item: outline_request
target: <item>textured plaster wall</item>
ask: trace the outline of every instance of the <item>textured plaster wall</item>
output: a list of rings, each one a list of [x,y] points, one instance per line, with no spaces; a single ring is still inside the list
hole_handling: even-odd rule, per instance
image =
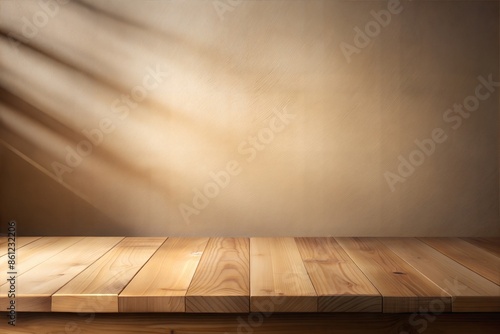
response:
[[[111,1],[51,2],[45,7],[36,1],[0,1],[0,54],[1,222],[16,218],[20,235],[232,235],[255,236],[297,235],[374,236],[500,236],[499,201],[499,78],[499,1],[339,1],[334,0],[250,1]]]

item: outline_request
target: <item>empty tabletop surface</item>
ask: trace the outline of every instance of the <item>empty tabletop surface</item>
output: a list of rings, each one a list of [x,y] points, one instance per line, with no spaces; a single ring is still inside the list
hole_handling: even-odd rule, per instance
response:
[[[243,238],[225,237],[83,237],[18,237],[16,241],[16,294],[15,299],[17,310],[23,312],[101,312],[105,313],[144,312],[204,313],[293,312],[347,312],[396,313],[417,312],[421,309],[430,307],[441,312],[500,312],[500,238],[442,238],[270,237]],[[9,255],[6,237],[0,239],[0,267],[4,273],[11,272],[8,267]],[[0,285],[0,307],[5,309],[11,302],[8,292],[11,287],[7,280]]]

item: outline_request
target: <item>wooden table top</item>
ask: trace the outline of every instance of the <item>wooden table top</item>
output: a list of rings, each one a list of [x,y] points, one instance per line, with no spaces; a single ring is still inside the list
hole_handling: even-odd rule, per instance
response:
[[[141,312],[222,313],[275,312],[376,312],[393,313],[416,312],[426,309],[434,313],[451,312],[500,312],[500,238],[295,238],[289,237],[259,238],[102,237],[18,237],[16,260],[16,309],[20,312]],[[0,268],[5,277],[8,271],[7,239],[3,236],[0,240]],[[0,288],[0,308],[5,309],[9,304],[8,292],[11,285],[4,279]]]

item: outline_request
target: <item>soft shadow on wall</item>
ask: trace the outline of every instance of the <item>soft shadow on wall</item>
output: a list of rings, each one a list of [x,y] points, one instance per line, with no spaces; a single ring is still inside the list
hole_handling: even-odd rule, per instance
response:
[[[498,161],[498,87],[486,83],[499,81],[499,4],[495,1],[403,1],[399,3],[384,1],[109,1],[85,0],[65,2],[0,1],[1,209],[0,220],[17,219],[20,234],[151,235],[316,235],[357,236],[500,235]]]

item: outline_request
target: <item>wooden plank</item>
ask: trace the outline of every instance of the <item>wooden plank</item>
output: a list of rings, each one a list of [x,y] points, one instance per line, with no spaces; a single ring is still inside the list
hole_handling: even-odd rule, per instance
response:
[[[333,238],[295,238],[300,253],[310,278],[318,296],[318,312],[382,312],[382,298],[380,294],[368,279],[354,263],[351,259]]]
[[[248,238],[212,238],[209,242],[197,269],[186,295],[186,312],[225,313],[248,313],[250,300],[249,285],[249,253],[250,243]]]
[[[387,246],[400,257],[452,296],[452,312],[500,312],[500,287],[441,253],[428,245],[416,239],[388,238],[380,238],[379,240]],[[440,306],[437,302],[435,306]]]
[[[51,295],[63,286],[122,239],[117,237],[110,238],[88,237],[82,239],[53,256],[48,259],[19,277],[16,295],[17,311],[42,312],[47,312],[51,310]],[[0,307],[5,307],[9,301],[2,295],[6,290],[3,285],[1,288],[2,294],[0,298]],[[63,238],[66,239],[74,239],[72,238]]]
[[[422,308],[429,309],[430,304],[439,301],[443,302],[443,312],[451,312],[451,297],[445,292],[399,257],[384,245],[374,238],[335,238],[338,242],[382,295],[383,299],[383,312],[387,313],[402,312],[418,312]]]
[[[458,238],[421,238],[419,239],[466,267],[474,271],[480,275],[499,285],[500,285],[500,258],[489,252],[470,243]]]
[[[54,256],[83,239],[83,237],[44,237],[30,242],[30,239],[26,239],[27,244],[23,247],[17,249],[16,260],[16,267],[17,277],[22,275]],[[8,259],[6,254],[0,257],[0,272],[7,272],[8,264]],[[21,237],[19,241],[23,244],[24,237]],[[2,289],[0,286],[0,291],[4,291]]]
[[[118,295],[140,269],[161,245],[167,238],[125,238],[114,247],[96,261],[89,266],[67,284],[52,295],[52,312],[118,312]]]
[[[42,237],[16,237],[16,248],[19,249],[27,245],[28,244],[33,242],[41,238]],[[8,253],[8,238],[6,237],[1,237],[0,240],[0,256],[3,256]]]
[[[456,334],[498,334],[500,319],[496,313],[446,313],[437,315],[429,313],[416,317],[412,314],[350,313],[296,313],[266,314],[254,313],[238,315],[230,314],[179,314],[151,313],[129,314],[99,314],[55,313],[19,313],[16,327],[9,326],[6,321],[0,321],[0,333],[34,333],[41,334],[70,333],[153,334],[199,334],[203,333],[224,334],[258,333],[263,334],[305,334],[358,333],[381,334],[393,333]]]
[[[119,312],[185,312],[185,295],[206,246],[210,238],[169,238],[120,294],[119,297]]]
[[[251,291],[250,306],[251,312],[317,312],[317,296],[301,257],[294,239],[282,237],[280,238],[251,238],[250,243],[250,283]]]
[[[500,257],[500,238],[491,237],[469,237],[465,238],[460,238],[478,247],[490,252],[494,254],[495,256]]]

